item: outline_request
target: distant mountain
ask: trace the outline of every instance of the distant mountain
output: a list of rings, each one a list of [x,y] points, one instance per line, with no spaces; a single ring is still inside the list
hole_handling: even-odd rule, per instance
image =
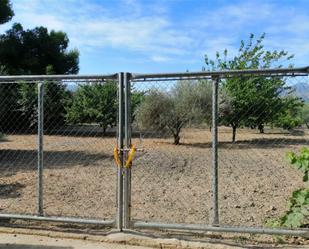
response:
[[[309,102],[309,84],[307,83],[298,83],[291,86],[294,90],[295,88],[295,92],[294,94],[298,97],[302,98],[305,102]]]

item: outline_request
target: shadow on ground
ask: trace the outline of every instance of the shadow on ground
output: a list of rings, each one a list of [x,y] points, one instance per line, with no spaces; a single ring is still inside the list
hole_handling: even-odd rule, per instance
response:
[[[81,137],[112,138],[116,139],[117,135],[117,128],[110,128],[105,131],[99,126],[94,126],[88,125],[80,126],[65,126],[52,129],[44,130],[44,135],[48,135],[64,137]],[[143,130],[141,131],[137,129],[133,129],[132,134],[131,134],[133,138],[138,138],[142,137],[151,138],[166,138],[170,137],[169,132],[163,130],[163,131],[159,130],[155,131],[147,131]],[[29,130],[24,130],[2,131],[5,135],[0,141],[7,141],[6,136],[13,135],[37,135],[37,128]]]
[[[44,151],[44,168],[64,168],[78,166],[86,166],[93,165],[97,161],[107,159],[112,161],[112,156],[101,153],[87,153],[83,151]],[[0,170],[1,174],[5,176],[9,176],[21,171],[36,170],[37,168],[37,150],[28,150],[0,149]]]
[[[24,184],[18,183],[15,183],[11,184],[0,184],[0,199],[18,198],[21,195],[20,190],[24,188],[25,186]]]
[[[233,150],[233,149],[237,150],[242,149],[259,149],[278,148],[282,148],[293,145],[297,145],[308,146],[309,144],[309,140],[307,139],[303,139],[281,138],[262,138],[260,139],[255,139],[236,141],[235,143],[231,142],[219,142],[219,149],[224,148]],[[211,142],[206,142],[208,143],[182,143],[181,145],[185,146],[201,148],[209,148],[213,147]]]

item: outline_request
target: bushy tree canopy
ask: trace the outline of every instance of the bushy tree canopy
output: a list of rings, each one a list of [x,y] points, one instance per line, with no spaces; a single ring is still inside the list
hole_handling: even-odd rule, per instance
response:
[[[208,81],[178,81],[170,92],[164,92],[163,90],[151,89],[144,97],[144,99],[137,110],[137,122],[140,128],[158,131],[166,130],[174,136],[174,144],[180,144],[180,135],[181,129],[190,123],[205,121],[210,118],[211,108],[211,95],[210,86]]]
[[[65,33],[60,31],[58,32],[54,31],[48,32],[47,28],[41,27],[37,27],[31,30],[24,30],[21,24],[15,23],[13,27],[4,34],[0,36],[0,65],[5,66],[8,74],[46,74],[47,67],[52,66],[54,74],[73,74],[77,73],[79,69],[78,65],[79,61],[78,60],[79,54],[77,50],[67,51],[69,40]]]
[[[45,81],[44,84],[44,129],[49,132],[65,123],[66,107],[70,102],[70,94],[64,85],[58,82],[52,81],[49,82]],[[19,87],[19,97],[17,102],[19,107],[20,114],[20,118],[22,119],[25,126],[31,128],[31,129],[37,126],[38,119],[37,114],[38,93],[38,89],[37,84],[29,84],[21,83]]]
[[[115,126],[117,121],[117,112],[118,114],[117,105],[117,85],[114,81],[110,81],[102,84],[97,83],[95,84],[80,85],[77,90],[74,94],[73,98],[73,102],[71,106],[68,110],[67,119],[70,123],[78,124],[83,123],[98,123],[102,127],[105,133],[106,128]]]
[[[9,0],[1,0],[0,3],[0,24],[6,23],[7,22],[11,20],[14,15],[11,4]]]
[[[265,124],[269,122],[273,122],[286,113],[287,109],[291,106],[301,106],[302,104],[298,98],[292,97],[288,94],[285,97],[282,93],[288,89],[283,78],[276,77],[254,76],[248,77],[240,76],[236,76],[221,81],[222,90],[225,94],[227,103],[223,104],[224,108],[223,113],[220,114],[221,122],[226,125],[230,125],[233,129],[233,134],[232,141],[235,142],[236,136],[236,129],[242,125],[249,126],[253,128],[258,127],[262,133]],[[281,67],[280,61],[285,60],[289,60],[294,58],[285,51],[270,51],[264,49],[263,41],[265,37],[264,34],[256,40],[252,33],[247,43],[241,41],[238,55],[230,58],[226,49],[222,55],[217,51],[215,60],[210,60],[206,54],[205,61],[208,70],[232,70],[255,69],[264,69],[274,67]]]
[[[14,24],[13,27],[4,34],[0,36],[0,63],[3,74],[13,75],[20,74],[74,74],[79,71],[78,60],[79,54],[77,50],[68,50],[69,39],[65,33],[53,31],[49,32],[45,27],[37,27],[31,30],[24,30],[21,24]],[[0,116],[0,129],[4,131],[9,130],[14,130],[27,129],[35,126],[37,122],[37,88],[36,84],[28,84],[18,83],[9,85],[1,84],[0,87],[1,101]],[[56,82],[45,82],[44,106],[45,112],[45,128],[49,128],[63,124],[65,119],[65,104],[67,101],[68,93],[60,83]]]

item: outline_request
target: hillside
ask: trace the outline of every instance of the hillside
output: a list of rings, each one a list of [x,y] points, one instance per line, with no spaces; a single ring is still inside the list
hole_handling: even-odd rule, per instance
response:
[[[298,83],[294,85],[293,84],[292,88],[295,89],[295,93],[298,97],[302,98],[305,102],[309,102],[309,84],[305,83]]]

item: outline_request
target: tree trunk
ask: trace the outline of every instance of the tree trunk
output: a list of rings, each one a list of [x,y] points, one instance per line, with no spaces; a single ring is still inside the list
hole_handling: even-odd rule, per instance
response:
[[[263,124],[259,124],[258,127],[259,130],[262,135],[264,132],[264,125]]]
[[[237,126],[235,125],[233,125],[232,128],[233,129],[232,142],[235,143],[236,141],[236,132]]]
[[[178,132],[177,134],[174,134],[174,143],[175,145],[179,145],[180,141],[180,137]]]
[[[308,130],[309,128],[309,123],[306,122],[306,126]]]
[[[107,127],[103,126],[102,129],[103,127],[103,136],[107,135],[106,134],[106,131]]]

